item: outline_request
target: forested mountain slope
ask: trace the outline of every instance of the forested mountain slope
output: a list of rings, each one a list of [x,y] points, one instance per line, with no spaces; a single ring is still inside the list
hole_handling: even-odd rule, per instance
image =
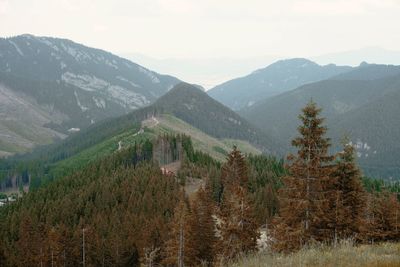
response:
[[[212,215],[213,202],[217,200],[221,187],[220,172],[221,164],[213,160],[209,155],[194,150],[189,137],[181,136],[171,136],[164,139],[164,145],[182,144],[185,159],[182,168],[174,175],[163,173],[158,165],[152,162],[152,146],[140,144],[126,148],[87,165],[82,169],[36,190],[32,190],[13,204],[0,208],[0,262],[9,265],[28,265],[41,262],[46,265],[51,262],[69,266],[75,266],[82,262],[82,251],[79,244],[84,243],[86,254],[86,265],[96,265],[139,266],[139,261],[144,264],[148,261],[146,254],[154,250],[158,257],[154,261],[161,262],[166,256],[159,250],[166,251],[173,227],[172,223],[177,212],[176,206],[179,200],[184,198],[183,186],[186,179],[194,179],[203,184],[208,182],[210,187],[206,197],[212,206],[208,206],[208,210]],[[264,194],[265,183],[275,187],[284,171],[282,162],[271,158],[258,156],[247,158],[252,176],[248,183],[252,189],[251,198],[257,198]],[[263,200],[254,205],[259,211],[255,219],[261,223],[273,214],[266,211]],[[197,191],[192,203],[203,203],[197,200]],[[195,222],[201,222],[197,217],[193,217]],[[213,224],[211,217],[207,221]],[[201,242],[195,242],[199,248]],[[86,236],[82,242],[82,234]]]
[[[366,173],[374,177],[385,176],[400,177],[400,162],[399,158],[400,154],[400,143],[399,139],[400,135],[400,82],[399,84],[399,90],[393,91],[386,94],[372,102],[362,106],[354,111],[339,115],[332,120],[331,127],[331,135],[336,138],[340,136],[347,135],[351,136],[353,142],[357,148],[358,160]]]
[[[246,110],[242,110],[242,115],[257,126],[261,128],[268,134],[280,139],[288,150],[296,128],[299,123],[297,115],[302,107],[311,99],[324,109],[322,113],[327,119],[328,135],[333,138],[334,147],[337,148],[343,135],[348,135],[353,143],[358,143],[359,151],[365,158],[360,157],[360,163],[367,174],[389,176],[397,174],[399,170],[393,173],[393,168],[400,165],[395,156],[390,160],[385,159],[388,150],[395,154],[398,141],[398,123],[399,111],[394,103],[399,102],[400,80],[399,67],[393,66],[367,65],[351,72],[326,80],[302,86],[292,91],[268,99]],[[376,73],[377,79],[371,79],[370,73]],[[368,148],[371,152],[361,151]],[[381,171],[368,172],[373,169]]]
[[[168,258],[176,259],[179,247],[173,244],[183,244],[181,232],[185,231],[185,251],[197,253],[197,257],[186,257],[187,266],[197,266],[207,258],[210,265],[219,259],[222,246],[229,251],[236,249],[231,255],[235,259],[241,246],[230,246],[233,240],[241,244],[243,239],[227,238],[228,234],[233,237],[239,233],[244,236],[252,234],[250,255],[269,244],[268,239],[260,237],[260,233],[265,233],[264,224],[276,226],[275,219],[280,208],[279,193],[284,185],[282,177],[288,175],[282,161],[266,156],[243,156],[236,148],[230,153],[227,161],[222,165],[206,154],[194,150],[189,137],[181,136],[163,136],[164,145],[175,150],[181,143],[184,155],[183,165],[173,174],[163,172],[157,163],[152,162],[152,143],[142,143],[121,150],[89,164],[80,170],[56,180],[44,187],[31,191],[12,203],[0,208],[0,264],[7,266],[51,265],[76,266],[84,263],[88,266],[138,266],[156,263],[162,266]],[[392,226],[397,224],[397,217],[391,216],[398,204],[394,194],[389,199],[387,192],[374,191],[368,195],[368,200],[374,208],[367,209],[361,214],[367,218],[378,218],[366,226],[374,238],[379,241],[391,238],[397,233]],[[183,191],[189,179],[205,185],[189,196]],[[252,226],[252,233],[234,220],[238,217]],[[215,228],[224,233],[225,239],[216,238]],[[322,209],[327,213],[334,213],[334,209]],[[381,217],[390,218],[380,224]],[[216,217],[225,224],[217,224]],[[287,244],[294,244],[290,239]],[[186,203],[183,209],[181,203]]]
[[[281,60],[276,62],[262,69],[255,71],[247,76],[234,79],[217,86],[208,91],[208,94],[225,105],[235,110],[239,110],[253,105],[264,99],[296,88],[305,84],[322,80],[332,77],[336,75],[350,71],[353,68],[345,66],[337,66],[332,64],[324,66],[319,65],[309,60],[300,58],[293,58],[295,59]]]
[[[397,75],[400,74],[400,66],[393,65],[373,64],[369,64],[363,61],[358,67],[354,68],[350,71],[340,74],[331,78],[331,79],[344,80],[368,80],[370,81]]]
[[[0,135],[0,153],[4,154],[24,151],[38,144],[50,143],[55,137],[61,138],[70,133],[86,127],[105,118],[121,115],[150,104],[180,81],[173,77],[156,73],[132,62],[105,51],[89,47],[64,39],[26,35],[16,37],[8,38],[0,38],[0,128],[4,134]]]
[[[149,163],[151,158],[146,158],[146,151],[137,150],[132,148],[109,156],[105,159],[88,165],[82,170],[53,182],[46,187],[28,193],[15,204],[0,208],[0,265],[4,266],[13,265],[17,262],[22,266],[30,266],[37,263],[48,266],[52,262],[67,266],[76,266],[82,263],[82,256],[80,246],[82,242],[82,228],[85,235],[86,263],[95,266],[100,266],[104,264],[108,266],[137,266],[139,255],[143,257],[146,248],[152,246],[160,246],[168,234],[168,224],[180,194],[180,186],[175,177],[163,174],[157,165]],[[53,241],[60,245],[58,251],[53,248]],[[16,231],[11,231],[11,225],[17,226]],[[22,212],[27,206],[30,212]],[[4,265],[3,256],[8,264]],[[158,197],[156,202],[153,193]],[[146,231],[142,231],[145,225]]]
[[[21,177],[27,172],[40,180],[49,181],[83,167],[89,163],[113,153],[122,148],[127,148],[136,143],[154,139],[158,136],[164,134],[185,134],[192,137],[195,148],[209,154],[220,161],[224,160],[227,152],[235,145],[247,153],[257,154],[264,152],[276,151],[269,148],[269,144],[275,148],[275,143],[260,131],[253,127],[235,113],[211,98],[196,87],[182,82],[176,86],[169,92],[152,105],[143,108],[117,118],[110,118],[95,124],[80,132],[72,135],[66,139],[51,145],[37,148],[33,152],[16,156],[1,162],[1,173],[7,182],[3,182],[3,187],[12,186],[10,178]]]

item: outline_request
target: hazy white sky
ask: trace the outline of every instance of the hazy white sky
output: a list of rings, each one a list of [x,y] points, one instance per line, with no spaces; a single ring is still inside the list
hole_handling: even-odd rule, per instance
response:
[[[119,53],[139,53],[160,58],[176,57],[180,58],[193,57],[246,57],[262,55],[309,56],[370,46],[379,46],[395,50],[400,47],[400,0],[273,0],[109,0],[0,0],[0,35],[4,37],[27,33],[38,35],[55,36],[69,38],[81,43]]]
[[[85,0],[0,0],[0,36],[5,37],[26,33],[44,36],[64,37],[86,45],[103,49],[119,54],[138,53],[156,58],[247,58],[271,55],[285,57],[310,57],[333,52],[357,49],[369,46],[378,46],[393,50],[400,50],[400,0],[248,0],[99,0],[95,1]]]

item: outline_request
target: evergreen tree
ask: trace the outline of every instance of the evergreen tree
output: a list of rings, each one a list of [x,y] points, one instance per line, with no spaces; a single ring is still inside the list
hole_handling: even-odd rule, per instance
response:
[[[327,194],[333,192],[326,192],[327,185],[331,183],[331,179],[332,167],[329,165],[334,158],[327,153],[330,146],[330,140],[324,137],[328,128],[322,125],[324,119],[318,116],[321,111],[312,100],[302,109],[302,113],[299,117],[303,124],[298,129],[300,136],[296,138],[292,141],[292,145],[298,149],[297,154],[287,156],[290,163],[288,167],[290,175],[283,177],[284,186],[279,192],[279,197],[280,207],[279,216],[274,219],[274,248],[279,251],[297,249],[313,240],[322,241],[334,238],[330,230],[330,220],[329,199],[326,198]]]
[[[389,192],[388,197],[388,198],[386,202],[387,211],[386,215],[388,219],[390,226],[391,231],[389,232],[387,238],[385,239],[396,241],[400,241],[400,203],[396,196],[396,194],[390,193]]]
[[[253,199],[255,214],[257,221],[260,225],[265,224],[266,226],[270,223],[277,211],[279,207],[279,203],[276,190],[272,184],[268,183],[263,187],[258,188],[253,194]]]
[[[0,240],[0,266],[7,266],[5,252],[5,245],[1,239]]]
[[[391,230],[385,212],[384,207],[384,203],[386,200],[382,192],[375,192],[377,193],[372,193],[368,195],[367,201],[366,220],[366,224],[364,230],[364,237],[366,241],[372,243],[381,241],[386,239],[387,233]]]
[[[248,167],[244,158],[244,157],[235,145],[232,152],[228,155],[227,162],[222,167],[221,176],[221,180],[223,187],[229,189],[229,187],[235,187],[238,185],[247,189],[248,185]]]
[[[217,244],[218,256],[218,260],[220,264],[227,260],[232,259],[243,253],[246,253],[255,250],[257,245],[257,239],[259,236],[258,226],[254,214],[253,206],[249,199],[247,187],[248,175],[248,169],[244,158],[239,151],[235,147],[228,157],[228,160],[222,168],[223,197],[219,209],[217,229],[218,229],[220,237]]]
[[[400,223],[399,225],[400,217],[400,204],[396,197],[396,195],[385,191],[384,192],[372,194],[369,194],[367,200],[367,207],[365,215],[366,216],[365,220],[366,224],[364,230],[364,236],[367,241],[372,243],[374,242],[391,240],[396,241],[400,240]]]
[[[42,260],[43,265],[43,260],[40,254],[43,254],[43,249],[41,245],[40,247],[41,240],[39,240],[38,232],[35,232],[34,225],[31,218],[28,216],[24,216],[20,225],[19,236],[16,246],[18,250],[18,255],[25,255],[19,261],[22,266],[39,265]]]
[[[230,259],[234,259],[241,254],[253,251],[257,248],[257,239],[259,236],[258,226],[254,217],[254,210],[248,198],[246,190],[242,186],[238,186],[232,190],[234,191],[229,191],[229,194],[224,194],[224,198],[220,208],[219,216],[220,222],[217,226],[220,236],[217,247],[218,255],[218,260],[220,263]]]
[[[285,175],[285,170],[283,160],[278,160],[271,156],[259,155],[249,155],[246,159],[250,167],[249,184],[249,191],[254,202],[254,208],[257,220],[260,225],[269,225],[274,216],[277,212],[279,208],[279,204],[277,192],[281,185],[281,177]]]
[[[48,231],[47,238],[47,242],[49,251],[48,253],[50,257],[49,261],[51,266],[61,266],[65,261],[63,258],[63,250],[62,237],[60,233],[53,227]]]
[[[352,237],[358,239],[360,239],[361,228],[363,224],[363,217],[365,206],[365,192],[362,184],[360,171],[355,162],[355,150],[353,146],[345,143],[343,151],[338,154],[339,159],[336,164],[333,176],[335,180],[333,197],[331,211],[334,211],[333,221],[333,225],[335,236],[335,240]]]
[[[214,255],[214,248],[216,239],[215,232],[215,226],[213,217],[215,209],[215,206],[211,194],[211,190],[207,186],[205,190],[202,186],[196,193],[195,197],[192,203],[192,211],[190,221],[190,226],[192,234],[192,241],[191,241],[194,246],[194,256],[196,261],[196,265],[208,266],[212,266]]]
[[[183,192],[181,198],[175,209],[174,213],[174,217],[171,223],[171,226],[169,230],[169,238],[165,245],[165,257],[163,263],[167,266],[175,266],[180,267],[189,266],[193,266],[194,260],[193,254],[194,255],[192,239],[192,234],[191,230],[189,226],[190,216],[188,205],[184,198],[184,194]]]

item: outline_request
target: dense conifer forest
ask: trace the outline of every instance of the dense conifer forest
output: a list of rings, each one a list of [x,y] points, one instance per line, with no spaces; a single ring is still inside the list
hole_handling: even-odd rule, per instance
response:
[[[145,140],[92,162],[80,170],[68,173],[23,195],[14,203],[0,208],[0,266],[141,266],[225,266],[240,255],[252,253],[265,246],[273,251],[286,253],[296,251],[311,244],[322,243],[334,246],[341,240],[349,238],[360,244],[384,241],[400,241],[400,209],[398,184],[390,185],[373,179],[363,178],[357,163],[353,146],[344,142],[342,151],[334,155],[329,154],[330,140],[325,136],[328,130],[316,104],[311,102],[302,110],[297,136],[292,143],[297,152],[288,156],[287,160],[281,160],[271,156],[259,155],[243,155],[235,146],[224,162],[219,162],[203,152],[195,150],[190,137],[182,135],[164,135],[153,141]],[[170,164],[179,163],[179,169],[171,170]]]

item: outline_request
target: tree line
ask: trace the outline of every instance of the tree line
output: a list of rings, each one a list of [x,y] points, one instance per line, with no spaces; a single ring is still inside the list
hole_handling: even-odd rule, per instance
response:
[[[273,248],[278,251],[292,251],[314,242],[322,242],[336,244],[339,239],[351,238],[359,242],[370,242],[394,240],[400,240],[400,205],[395,194],[385,191],[368,193],[363,186],[360,171],[356,163],[355,150],[353,146],[345,142],[342,151],[336,155],[329,155],[330,141],[325,135],[328,129],[323,125],[324,119],[319,116],[321,111],[312,100],[303,110],[299,117],[302,123],[298,128],[299,136],[292,141],[292,145],[297,148],[297,154],[288,156],[288,170],[289,174],[283,177],[283,185],[278,194],[279,202],[279,212],[272,222]]]
[[[153,144],[139,144],[121,151],[27,194],[16,203],[0,209],[0,266],[223,266],[240,255],[257,251],[260,240],[260,228],[267,229],[269,248],[279,252],[289,252],[317,242],[322,242],[334,245],[341,239],[351,238],[360,243],[400,240],[400,205],[396,195],[368,179],[363,181],[356,160],[354,148],[344,142],[343,151],[335,155],[329,155],[330,142],[325,136],[327,129],[315,103],[311,102],[304,108],[300,117],[299,137],[292,141],[298,152],[289,156],[287,161],[265,156],[242,155],[235,147],[227,157],[226,162],[222,164],[204,153],[195,150],[190,137],[166,135]],[[153,161],[153,151],[156,151],[158,162],[168,163],[178,159],[182,161],[182,168],[175,175],[162,173],[158,163]],[[185,192],[187,178],[198,178],[201,185],[195,193],[189,194]]]

